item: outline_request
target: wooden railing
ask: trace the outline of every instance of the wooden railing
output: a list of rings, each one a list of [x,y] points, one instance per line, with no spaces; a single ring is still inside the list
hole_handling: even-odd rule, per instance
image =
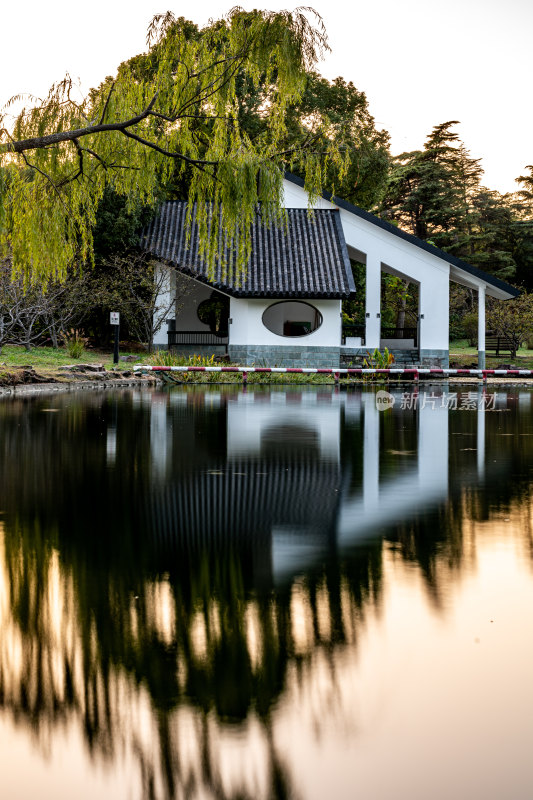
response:
[[[381,327],[381,339],[413,339],[415,348],[417,345],[417,327],[408,328],[388,327],[385,328]]]
[[[209,346],[210,345],[227,346],[229,341],[228,332],[214,333],[210,331],[168,331],[168,343],[169,349],[185,345]]]
[[[498,357],[504,353],[509,353],[513,359],[516,357],[516,352],[520,345],[519,339],[511,336],[502,336],[491,333],[487,333],[485,339],[485,350],[487,355],[491,355],[493,354]]]
[[[417,347],[418,337],[417,327],[403,328],[381,327],[381,339],[413,339],[414,347]],[[342,345],[346,344],[346,337],[360,337],[362,346],[365,346],[365,325],[355,325],[343,325],[342,332]]]
[[[343,325],[342,330],[342,344],[345,345],[347,337],[361,337],[361,346],[364,346],[365,342],[365,325],[355,325]]]

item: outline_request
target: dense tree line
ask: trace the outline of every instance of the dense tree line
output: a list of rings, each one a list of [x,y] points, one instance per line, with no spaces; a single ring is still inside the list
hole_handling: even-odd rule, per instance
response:
[[[529,289],[533,288],[533,198],[530,189],[504,194],[488,189],[481,184],[483,172],[479,159],[472,158],[454,129],[457,121],[448,121],[433,128],[422,150],[404,153],[392,159],[384,198],[379,207],[381,215],[417,236],[504,280],[521,285]],[[523,176],[516,180],[527,184],[528,178]]]
[[[380,215],[405,230],[485,271],[522,289],[525,295],[520,303],[488,304],[488,324],[494,331],[502,334],[514,329],[525,342],[529,323],[524,320],[524,312],[531,319],[532,302],[528,295],[533,289],[533,186],[531,174],[518,177],[516,182],[523,187],[512,193],[501,194],[482,185],[483,172],[480,159],[472,157],[454,129],[458,121],[447,121],[434,127],[421,150],[403,153],[391,159],[386,190],[377,210]],[[451,284],[451,337],[468,336],[476,344],[477,315],[476,300],[472,291]],[[416,297],[409,302],[409,287],[404,286],[399,289],[388,280],[385,290],[385,300],[400,314],[406,307],[413,320],[416,316]],[[515,309],[519,304],[522,322],[519,326]]]

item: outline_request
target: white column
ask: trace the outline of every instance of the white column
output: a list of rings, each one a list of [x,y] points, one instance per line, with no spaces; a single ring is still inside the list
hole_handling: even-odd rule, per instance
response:
[[[368,253],[366,261],[366,310],[365,345],[366,349],[371,351],[380,346],[380,340],[381,322],[380,318],[381,300],[381,261],[376,257]]]
[[[485,336],[486,332],[485,315],[485,310],[486,286],[480,286],[478,290],[478,368],[484,369],[486,365],[485,354]]]
[[[159,264],[156,267],[156,272],[154,279],[159,286],[157,301],[158,308],[168,310],[167,315],[170,319],[175,317],[175,307],[172,306],[173,296],[175,299],[175,292],[172,287],[171,272],[166,266]],[[155,347],[165,348],[168,347],[167,321],[163,321],[160,328],[154,336],[153,343]],[[154,315],[154,324],[159,320],[159,316],[156,312]]]
[[[477,466],[478,478],[483,479],[485,472],[485,405],[482,399],[483,395],[483,391],[478,391],[477,422],[477,437],[476,441],[477,447]]]
[[[449,412],[448,408],[443,408],[440,398],[433,400],[431,391],[426,391],[419,400],[420,406],[418,424],[418,466],[419,500],[428,499],[440,493],[444,494],[447,490],[448,484],[449,458],[449,438],[448,434]]]
[[[107,426],[106,447],[106,462],[107,466],[114,465],[116,460],[117,438],[117,432],[116,423],[112,423]]]
[[[374,513],[379,506],[379,501],[380,425],[379,412],[376,407],[374,393],[369,392],[364,395],[363,450],[363,501],[365,512]]]
[[[445,270],[436,270],[422,279],[419,285],[419,313],[420,319],[419,326],[419,348],[427,356],[433,353],[441,356],[449,350],[449,273]]]
[[[157,395],[152,393],[151,400],[150,429],[150,443],[151,455],[152,477],[155,480],[162,479],[166,476],[167,466],[172,455],[172,428],[167,416],[167,408],[169,393]]]

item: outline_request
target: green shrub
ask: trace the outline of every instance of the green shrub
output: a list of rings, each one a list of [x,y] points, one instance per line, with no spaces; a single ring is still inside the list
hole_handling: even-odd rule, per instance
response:
[[[384,349],[382,354],[377,347],[371,355],[367,350],[367,357],[365,358],[363,363],[365,368],[375,368],[380,369],[389,368],[394,363],[395,359],[393,354],[389,352],[388,348]]]
[[[72,358],[79,359],[82,355],[88,342],[88,338],[83,336],[79,330],[75,329],[71,329],[63,334],[63,342],[68,355]]]
[[[462,319],[462,327],[466,338],[470,347],[477,347],[478,343],[478,314],[475,312],[467,312]]]

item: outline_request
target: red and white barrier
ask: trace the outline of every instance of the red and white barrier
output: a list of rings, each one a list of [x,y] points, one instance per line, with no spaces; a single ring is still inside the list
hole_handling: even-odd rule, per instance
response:
[[[525,369],[471,369],[429,368],[340,368],[335,367],[327,368],[256,367],[250,366],[166,366],[136,365],[132,368],[136,371],[167,372],[180,372],[239,373],[245,376],[250,373],[303,374],[332,374],[337,379],[341,376],[359,376],[375,374],[397,376],[403,376],[415,379],[419,376],[470,376],[484,379],[488,376],[516,377],[533,378],[533,370]]]

